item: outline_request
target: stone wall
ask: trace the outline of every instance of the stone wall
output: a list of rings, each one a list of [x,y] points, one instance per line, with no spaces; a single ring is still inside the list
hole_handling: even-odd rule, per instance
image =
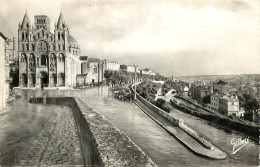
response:
[[[72,107],[74,116],[78,127],[80,141],[85,163],[86,165],[109,166],[156,166],[148,156],[128,137],[124,134],[105,118],[92,107],[83,100],[79,98],[67,97],[47,97],[46,102],[48,104],[53,104],[68,105]],[[43,98],[41,97],[39,98],[31,98],[30,101],[31,102],[43,103]]]
[[[222,125],[228,129],[232,128],[233,129],[240,131],[249,135],[253,137],[257,137],[258,139],[259,127],[260,126],[255,126],[238,121],[233,120],[225,116],[221,116],[211,113],[206,113],[208,114],[198,112],[191,109],[187,108],[183,106],[178,105],[176,102],[172,101],[171,102],[172,106],[184,112],[188,113],[206,120],[217,124]]]
[[[0,110],[6,107],[6,101],[8,97],[9,93],[9,85],[6,81],[7,78],[6,71],[7,73],[6,69],[10,67],[5,66],[7,65],[5,56],[9,57],[7,56],[9,55],[5,55],[5,39],[0,34],[0,71],[1,75],[0,82]],[[9,70],[8,73],[9,75]]]
[[[142,97],[137,93],[137,98],[148,107],[150,108],[154,111],[180,128],[184,131],[188,133],[189,135],[193,137],[199,142],[207,148],[210,148],[212,146],[211,142],[208,137],[203,134],[200,132],[194,129],[185,123],[181,120],[175,118],[171,116],[163,110],[154,105]]]
[[[166,119],[173,123],[173,124],[177,125],[179,124],[179,120],[174,118],[168,114],[167,115],[166,111],[164,111],[158,107],[152,104],[146,100],[138,94],[137,93],[137,98],[142,102],[148,107],[150,108],[157,113],[162,116]]]

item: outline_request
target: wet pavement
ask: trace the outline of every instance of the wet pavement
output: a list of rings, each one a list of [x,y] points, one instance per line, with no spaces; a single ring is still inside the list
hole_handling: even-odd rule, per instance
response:
[[[19,98],[9,107],[0,112],[0,166],[16,166],[18,165],[27,166],[47,164],[71,164],[75,165],[79,164],[83,164],[76,126],[75,123],[71,108],[55,105],[48,105],[28,103],[26,93],[20,98]]]
[[[80,142],[78,137],[76,124],[73,116],[72,109],[68,107],[64,106],[57,106],[55,114],[51,118],[45,125],[38,138],[34,142],[27,152],[24,157],[20,162],[19,165],[24,166],[32,166],[36,165],[40,166],[47,165],[84,165],[81,151],[80,146]]]

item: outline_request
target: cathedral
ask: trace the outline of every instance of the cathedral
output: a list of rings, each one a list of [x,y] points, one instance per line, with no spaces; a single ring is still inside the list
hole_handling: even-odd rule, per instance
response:
[[[26,11],[22,23],[19,23],[18,28],[18,46],[19,68],[19,83],[20,87],[34,87],[38,88],[49,87],[72,87],[76,86],[76,76],[81,73],[80,47],[74,37],[70,34],[68,26],[65,22],[62,12],[61,12],[58,20],[54,27],[54,33],[50,32],[50,19],[45,15],[38,15],[34,16],[34,24],[31,23]]]

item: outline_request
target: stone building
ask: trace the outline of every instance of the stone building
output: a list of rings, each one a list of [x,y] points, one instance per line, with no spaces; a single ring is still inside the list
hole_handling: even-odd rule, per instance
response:
[[[239,105],[239,98],[238,100],[237,96],[228,94],[229,95],[224,94],[220,94],[216,93],[216,94],[211,95],[211,109],[219,112],[224,115],[233,115],[239,117],[243,117],[244,113],[244,111],[240,110]]]
[[[0,75],[1,73],[0,82],[0,110],[6,107],[6,101],[9,96],[9,84],[11,81],[11,79],[9,75],[9,56],[5,51],[6,47],[10,44],[7,41],[7,37],[3,34],[0,31]]]
[[[45,15],[38,15],[34,16],[34,24],[31,23],[26,11],[22,23],[19,23],[18,30],[18,45],[19,67],[19,83],[20,87],[63,87],[61,86],[71,87],[76,86],[76,75],[81,73],[80,66],[81,62],[79,58],[80,56],[80,48],[74,37],[70,34],[68,26],[65,22],[61,12],[57,24],[55,22],[54,30],[54,34],[50,30],[50,19]]]
[[[106,61],[105,59],[106,63],[106,70],[117,71],[121,70],[120,69],[120,64],[118,62],[114,61]]]
[[[81,63],[81,74],[77,75],[77,87],[84,86],[91,84],[98,84],[103,83],[105,79],[104,77],[104,73],[106,69],[106,60],[102,60],[95,58],[90,58],[87,56],[82,56],[80,57]]]
[[[199,83],[195,83],[191,84],[190,90],[189,88],[191,98],[197,101],[197,103],[200,103],[198,104],[203,105],[203,98],[207,96],[212,94],[212,88],[211,86],[207,86],[203,84]]]

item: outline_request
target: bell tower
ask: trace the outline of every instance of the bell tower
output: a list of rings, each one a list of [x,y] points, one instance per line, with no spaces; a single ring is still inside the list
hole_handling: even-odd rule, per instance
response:
[[[37,15],[35,16],[34,17],[34,21],[36,29],[44,28],[45,30],[50,31],[50,18],[49,20],[48,16],[44,15]]]

